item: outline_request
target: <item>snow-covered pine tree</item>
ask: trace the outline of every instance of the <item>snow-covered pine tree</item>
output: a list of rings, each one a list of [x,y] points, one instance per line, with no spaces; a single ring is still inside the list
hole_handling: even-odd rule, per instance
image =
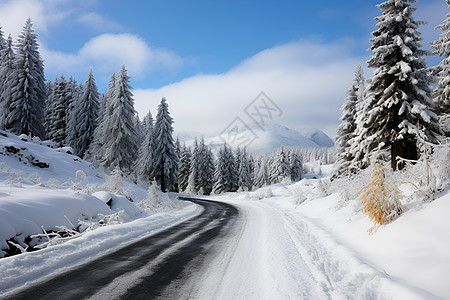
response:
[[[388,0],[377,6],[382,10],[382,15],[376,18],[378,28],[373,34],[371,51],[373,55],[368,62],[369,67],[376,69],[369,81],[366,98],[361,116],[357,121],[361,123],[362,130],[359,134],[361,143],[357,145],[363,156],[363,166],[368,167],[371,157],[381,147],[381,154],[390,150],[391,167],[397,169],[397,158],[401,157],[414,160],[418,158],[417,136],[419,132],[423,132],[429,142],[436,142],[439,135],[439,129],[436,116],[430,109],[432,105],[430,82],[431,78],[426,68],[426,63],[423,57],[427,52],[421,49],[419,42],[423,39],[417,29],[422,22],[415,21],[412,13],[416,10],[409,5],[417,0]]]
[[[136,168],[137,177],[144,179],[147,183],[151,183],[152,179],[151,177],[152,167],[153,160],[152,162],[153,128],[153,119],[150,110],[147,115],[144,117],[144,121],[142,126],[144,133],[144,138],[139,148],[138,157]]]
[[[10,112],[11,101],[12,97],[12,93],[11,88],[15,80],[13,76],[15,57],[11,35],[9,35],[4,48],[0,52],[0,129],[5,129],[6,123],[6,119]]]
[[[66,84],[66,95],[67,99],[66,118],[66,135],[67,135],[65,144],[70,145],[74,145],[76,141],[71,139],[76,137],[75,129],[76,127],[76,113],[75,115],[76,107],[75,109],[76,102],[79,96],[78,86],[76,80],[73,76],[70,76]],[[51,89],[48,89],[48,90],[50,94]]]
[[[236,157],[231,148],[228,148],[225,152],[226,159],[229,178],[229,189],[227,189],[231,192],[235,192],[237,191],[239,187],[238,182],[239,179],[238,166],[236,162]]]
[[[14,67],[12,76],[13,82],[11,86],[11,98],[10,111],[7,118],[6,129],[16,134],[29,134],[43,138],[45,134],[43,125],[45,104],[47,95],[45,83],[43,62],[38,51],[39,46],[37,41],[37,37],[32,28],[32,20],[28,19],[20,35],[16,46]]]
[[[300,156],[296,151],[292,150],[289,154],[290,174],[290,178],[292,182],[296,182],[301,180],[303,173],[303,167],[302,162]]]
[[[153,132],[153,145],[152,147],[153,151],[152,160],[153,158],[152,169],[153,167],[151,178],[154,178],[156,182],[160,185],[163,192],[176,191],[178,166],[178,158],[176,153],[175,144],[172,134],[173,134],[173,126],[172,128],[173,120],[168,109],[168,105],[165,98],[162,99],[159,105]]]
[[[46,117],[46,122],[47,138],[55,142],[60,146],[64,145],[67,138],[67,118],[66,114],[68,109],[69,101],[67,93],[67,82],[63,75],[57,80],[56,80],[51,92],[51,96],[47,98]]]
[[[211,194],[213,187],[213,180],[215,168],[214,165],[214,157],[210,149],[205,143],[204,138],[202,137],[199,144],[198,149],[199,153],[197,163],[198,161],[198,191],[202,190],[202,194],[207,195]]]
[[[149,130],[153,130],[154,122],[151,112],[149,111],[144,117],[142,123],[143,128],[144,132],[148,131]]]
[[[190,194],[196,194],[198,193],[200,188],[199,183],[199,159],[200,161],[199,152],[199,147],[197,137],[195,137],[192,154],[191,158],[191,162],[189,170],[188,182],[187,183],[186,192]]]
[[[238,172],[238,182],[239,190],[246,191],[251,191],[252,189],[253,184],[250,159],[246,150],[246,148],[245,148],[241,151],[240,152],[240,156]]]
[[[136,111],[135,119],[135,123],[136,137],[139,148],[140,146],[144,140],[145,136],[145,134],[143,126],[141,121],[140,120],[139,115]]]
[[[431,47],[435,50],[434,54],[438,55],[443,58],[438,65],[431,68],[434,75],[436,75],[438,81],[436,87],[433,91],[433,97],[439,118],[439,123],[443,132],[448,139],[450,136],[450,13],[448,13],[443,23],[435,28],[442,31],[438,40],[434,41],[430,43]]]
[[[341,109],[342,112],[341,117],[341,122],[337,130],[335,146],[337,159],[334,165],[333,176],[334,177],[352,172],[351,168],[351,164],[354,159],[354,157],[350,150],[352,142],[355,142],[356,134],[358,132],[357,127],[356,116],[358,113],[358,108],[361,107],[364,95],[365,86],[365,82],[362,65],[360,63],[355,70],[355,75],[354,80],[351,86],[347,91],[348,96]]]
[[[56,77],[55,82],[54,82],[50,80],[46,82],[46,87],[48,95],[46,101],[46,103],[44,111],[44,128],[47,136],[50,134],[47,134],[51,131],[50,126],[51,124],[52,114],[54,102],[53,100],[55,95],[55,91],[54,87],[55,85],[58,80]]]
[[[125,174],[131,174],[137,156],[138,148],[135,130],[135,115],[133,95],[130,91],[131,87],[129,83],[130,78],[127,74],[127,71],[123,65],[121,71],[116,75],[116,79],[114,85],[114,90],[109,92],[110,96],[107,95],[106,112],[103,117],[102,128],[103,134],[100,138],[98,153],[96,153],[96,160],[105,170],[110,171],[117,167]]]
[[[3,35],[3,31],[1,25],[0,27],[0,54],[1,52],[1,51],[5,49],[7,45],[6,41]],[[2,58],[0,55],[0,60],[1,62]]]
[[[191,159],[192,155],[190,149],[184,145],[183,146],[181,151],[181,155],[179,160],[178,175],[178,188],[179,192],[185,192],[188,186],[188,182],[190,173],[191,165]]]
[[[290,179],[290,173],[289,160],[283,147],[280,147],[277,151],[272,154],[268,166],[268,176],[270,184],[281,183],[286,179]]]
[[[238,176],[235,158],[231,149],[225,143],[223,147],[219,151],[214,175],[214,179],[213,194],[219,194],[225,192],[233,192],[237,191],[238,187]]]
[[[112,118],[111,117],[113,110],[112,104],[115,91],[116,87],[116,73],[113,73],[110,78],[107,90],[103,97],[102,101],[99,104],[99,115],[97,121],[98,124],[94,132],[94,137],[88,151],[85,155],[86,160],[93,161],[95,165],[99,166],[103,154],[100,150],[104,142],[106,142],[105,137],[105,131],[110,127],[109,123]]]
[[[268,184],[267,160],[264,156],[260,156],[256,158],[256,159],[253,184],[255,188],[259,188],[264,186]]]
[[[75,110],[73,114],[75,121],[75,126],[73,129],[74,135],[69,138],[73,142],[72,146],[76,155],[83,157],[93,141],[95,130],[97,126],[99,111],[99,94],[91,68],[86,77],[86,80],[80,93],[79,97],[74,100],[74,106]]]

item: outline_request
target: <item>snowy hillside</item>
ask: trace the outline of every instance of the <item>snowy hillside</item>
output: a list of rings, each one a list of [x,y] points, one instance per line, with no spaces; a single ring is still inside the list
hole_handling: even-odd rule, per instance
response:
[[[248,150],[253,153],[262,154],[267,154],[272,152],[281,146],[290,147],[308,148],[333,147],[335,142],[323,132],[315,128],[308,127],[304,127],[299,130],[294,130],[284,126],[271,122],[266,122],[266,123],[263,129],[255,124],[252,125],[247,128],[245,127],[238,128],[238,133],[236,137],[233,141],[227,140],[227,132],[223,132],[221,135],[210,137],[205,137],[206,144],[214,145],[218,146],[223,144],[225,141],[233,147],[239,146],[239,141],[244,140],[254,140],[248,147]],[[182,133],[179,135],[181,143],[185,141],[187,145],[192,145],[195,134]]]
[[[117,224],[148,216],[148,213],[154,213],[157,206],[171,206],[179,208],[178,204],[154,190],[152,195],[148,195],[147,190],[129,182],[122,182],[120,176],[114,175],[109,177],[93,168],[89,163],[71,154],[71,148],[51,148],[48,142],[33,141],[24,135],[19,137],[5,132],[0,132],[0,258],[6,255],[16,254],[28,247],[37,249],[49,240],[42,236],[29,239],[29,236],[64,231],[77,236],[80,231],[110,224]]]

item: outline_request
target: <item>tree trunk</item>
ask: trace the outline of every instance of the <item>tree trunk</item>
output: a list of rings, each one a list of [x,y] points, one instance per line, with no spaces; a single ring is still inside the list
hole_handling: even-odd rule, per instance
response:
[[[399,157],[410,160],[418,160],[418,155],[417,148],[415,140],[408,140],[404,139],[399,141],[394,142],[391,146],[391,166],[394,171],[403,169],[404,165],[404,162],[397,162],[397,158]]]

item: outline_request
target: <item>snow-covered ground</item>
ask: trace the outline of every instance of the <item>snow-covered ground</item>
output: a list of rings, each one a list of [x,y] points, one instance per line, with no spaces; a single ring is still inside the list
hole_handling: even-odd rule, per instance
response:
[[[120,177],[114,176],[109,177],[93,168],[90,164],[73,155],[67,153],[71,148],[54,149],[47,146],[47,142],[33,141],[24,136],[19,137],[1,132],[0,139],[0,257],[6,256],[8,248],[23,248],[48,244],[52,246],[41,250],[12,256],[0,259],[0,295],[11,289],[104,253],[147,235],[171,226],[200,213],[200,209],[193,203],[175,200],[153,189],[145,189],[129,182],[122,182]],[[47,236],[58,231],[66,231],[74,235],[70,237],[52,239],[49,244]],[[71,230],[81,228],[82,234]],[[28,236],[39,235],[30,240]]]
[[[450,193],[442,193],[435,201],[412,208],[389,225],[380,227],[372,236],[366,231],[373,225],[365,215],[360,212],[360,203],[356,200],[344,202],[338,192],[323,198],[319,180],[305,180],[290,186],[276,185],[248,193],[230,194],[212,198],[236,204],[245,214],[247,224],[233,252],[240,254],[229,259],[229,265],[222,265],[224,285],[217,293],[223,299],[225,294],[235,291],[234,298],[249,299],[443,299],[450,299],[450,287],[448,283],[450,271],[450,220],[447,215],[450,210]],[[203,291],[205,296],[213,296],[207,286]],[[299,193],[306,199],[298,206]]]
[[[360,203],[356,200],[344,201],[339,191],[328,195],[324,182],[319,179],[304,179],[296,184],[285,186],[281,184],[263,188],[254,192],[232,193],[208,198],[231,203],[239,207],[241,227],[231,235],[231,239],[218,242],[213,256],[209,257],[208,268],[192,278],[192,282],[185,286],[194,298],[207,299],[450,299],[450,250],[450,220],[447,215],[450,210],[450,193],[444,191],[432,202],[411,205],[397,220],[369,235],[367,231],[372,225],[367,217],[360,212]],[[2,135],[0,139],[0,228],[0,244],[4,250],[13,243],[26,247],[25,238],[30,235],[42,233],[41,240],[46,241],[44,231],[59,231],[62,225],[69,230],[79,226],[87,230],[78,237],[44,249],[0,259],[0,295],[14,288],[106,253],[142,237],[171,226],[200,213],[197,206],[171,200],[155,190],[148,191],[129,182],[121,182],[117,176],[108,178],[77,157],[66,153],[69,149],[55,149],[10,135],[6,137]],[[330,171],[330,166],[320,166],[320,173],[325,174]]]

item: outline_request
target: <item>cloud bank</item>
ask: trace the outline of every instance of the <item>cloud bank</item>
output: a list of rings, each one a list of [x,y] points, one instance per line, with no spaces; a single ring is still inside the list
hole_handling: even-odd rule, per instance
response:
[[[197,131],[206,134],[218,134],[224,129],[237,117],[251,123],[243,111],[261,92],[265,92],[283,111],[282,116],[273,121],[294,129],[304,126],[317,127],[333,137],[340,117],[340,108],[346,97],[345,92],[353,80],[353,70],[358,63],[366,58],[352,56],[352,42],[342,40],[334,43],[325,44],[303,41],[289,43],[264,50],[247,59],[226,73],[209,75],[201,74],[158,89],[139,89],[134,91],[137,112],[142,116],[150,110],[155,114],[155,109],[162,96],[166,97],[175,121],[174,127],[178,131]]]

